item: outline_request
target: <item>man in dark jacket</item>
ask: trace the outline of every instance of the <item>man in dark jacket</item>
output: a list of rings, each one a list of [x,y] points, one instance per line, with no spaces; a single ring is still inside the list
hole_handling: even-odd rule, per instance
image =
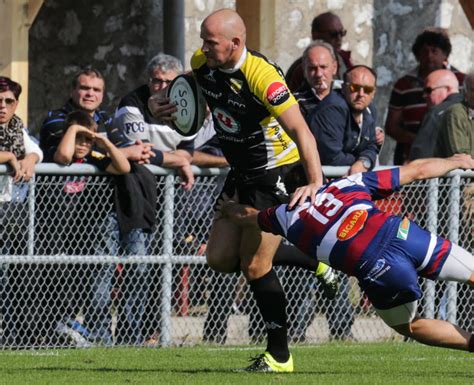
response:
[[[318,140],[318,148],[322,165],[339,166],[350,166],[348,174],[367,171],[374,168],[378,151],[375,136],[375,109],[371,104],[375,95],[376,73],[370,68],[363,65],[357,65],[344,73],[344,83],[341,93],[333,90],[312,112],[309,119],[311,131]]]

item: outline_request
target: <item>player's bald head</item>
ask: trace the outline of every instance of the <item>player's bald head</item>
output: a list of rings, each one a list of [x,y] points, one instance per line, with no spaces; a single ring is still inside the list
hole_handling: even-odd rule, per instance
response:
[[[232,39],[235,37],[239,37],[245,45],[246,33],[246,28],[244,23],[242,19],[239,14],[235,11],[231,9],[221,9],[212,13],[203,20],[202,27],[215,33],[222,35],[228,39]]]

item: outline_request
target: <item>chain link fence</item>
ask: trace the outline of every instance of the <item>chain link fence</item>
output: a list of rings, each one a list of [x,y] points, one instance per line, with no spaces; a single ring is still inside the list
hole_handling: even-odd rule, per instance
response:
[[[245,280],[241,275],[223,275],[210,271],[205,262],[205,247],[212,216],[212,207],[223,183],[226,171],[217,169],[196,169],[196,183],[191,192],[183,192],[171,171],[155,167],[149,167],[155,175],[158,194],[156,215],[157,223],[153,233],[132,232],[126,240],[120,237],[113,205],[113,177],[99,173],[90,165],[76,165],[65,168],[50,164],[38,165],[35,180],[26,184],[12,185],[8,183],[5,166],[0,166],[0,213],[0,280],[1,345],[3,349],[34,347],[147,346],[182,345],[205,343],[247,344],[263,342],[265,336],[264,325]],[[293,343],[318,343],[330,340],[380,341],[399,337],[379,319],[353,278],[341,277],[341,291],[334,301],[325,300],[313,273],[290,267],[276,267],[288,298],[289,337]],[[409,217],[427,228],[460,244],[472,252],[473,244],[474,186],[471,172],[453,172],[450,177],[412,184],[378,205],[385,210]],[[473,292],[464,285],[450,283],[443,285],[424,280],[419,312],[425,316],[447,319],[473,331]],[[343,175],[345,168],[327,167],[324,173],[332,178]]]

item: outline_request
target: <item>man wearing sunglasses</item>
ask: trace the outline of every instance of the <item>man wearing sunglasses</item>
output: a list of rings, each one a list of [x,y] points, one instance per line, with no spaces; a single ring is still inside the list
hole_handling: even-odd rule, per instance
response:
[[[464,96],[462,101],[453,105],[447,109],[443,117],[443,121],[441,126],[435,151],[437,156],[448,157],[455,153],[465,153],[474,155],[474,73],[470,73],[465,77],[463,85],[464,87],[463,92]]]
[[[428,107],[423,94],[424,83],[428,75],[432,72],[439,69],[447,69],[452,71],[461,83],[465,76],[447,63],[452,47],[446,29],[430,27],[425,29],[422,33],[418,35],[412,47],[412,51],[418,63],[417,67],[396,81],[393,88],[389,103],[389,109],[385,125],[386,131],[397,143],[394,158],[394,164],[400,165],[405,163],[408,159],[411,146],[415,138]]]
[[[459,91],[459,83],[454,73],[449,70],[442,69],[431,72],[426,79],[423,94],[427,102],[428,110],[423,119],[421,126],[411,147],[409,159],[413,160],[421,158],[426,158],[434,156],[435,147],[438,134],[442,125],[444,112],[453,104],[461,102],[463,98]]]
[[[342,87],[342,93],[336,90],[331,92],[313,111],[309,118],[310,129],[318,140],[318,147],[322,165],[341,166],[350,166],[348,174],[367,171],[374,168],[378,151],[375,136],[375,110],[372,102],[375,94],[376,74],[371,68],[364,65],[357,65],[348,70],[343,76],[344,83]]]
[[[353,66],[351,59],[351,52],[341,49],[343,38],[347,33],[339,17],[335,14],[331,12],[325,12],[315,17],[312,22],[311,31],[312,40],[322,40],[330,44],[333,48],[336,54],[337,67],[335,77],[337,79],[341,79],[344,72],[349,68]],[[291,91],[296,91],[305,84],[302,62],[302,58],[299,58],[291,65],[285,77],[288,85]]]

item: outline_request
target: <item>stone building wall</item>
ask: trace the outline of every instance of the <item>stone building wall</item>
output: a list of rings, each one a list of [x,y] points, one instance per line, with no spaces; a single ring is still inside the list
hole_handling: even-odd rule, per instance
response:
[[[30,32],[30,76],[29,125],[33,130],[37,130],[47,110],[61,106],[67,97],[71,75],[80,67],[91,63],[104,73],[107,85],[105,108],[112,112],[120,97],[134,88],[143,81],[142,74],[147,61],[163,47],[163,0],[139,0],[93,1],[88,9],[83,5],[89,2],[69,0],[46,0]],[[330,10],[339,14],[348,33],[345,38],[344,48],[351,50],[354,62],[373,66],[379,75],[376,99],[379,125],[384,125],[388,101],[393,82],[417,64],[410,50],[415,37],[427,26],[442,26],[449,30],[453,47],[450,62],[462,71],[473,70],[474,48],[474,34],[462,9],[457,0],[274,0],[273,14],[265,16],[275,21],[274,42],[262,50],[264,54],[276,61],[285,71],[310,42],[310,24],[315,15]],[[200,47],[200,23],[209,13],[223,7],[234,8],[237,0],[185,0],[185,67],[189,69],[189,59],[196,48]],[[383,150],[383,162],[390,162],[393,145],[389,139]]]
[[[106,81],[106,93],[103,107],[111,113],[121,97],[143,82],[142,74],[148,60],[163,48],[162,16],[162,1],[142,0],[86,1],[64,0],[46,0],[30,30],[29,43],[30,50],[29,57],[30,86],[29,103],[29,127],[33,132],[37,132],[48,110],[61,107],[68,98],[71,78],[78,69],[91,64],[102,72]]]

